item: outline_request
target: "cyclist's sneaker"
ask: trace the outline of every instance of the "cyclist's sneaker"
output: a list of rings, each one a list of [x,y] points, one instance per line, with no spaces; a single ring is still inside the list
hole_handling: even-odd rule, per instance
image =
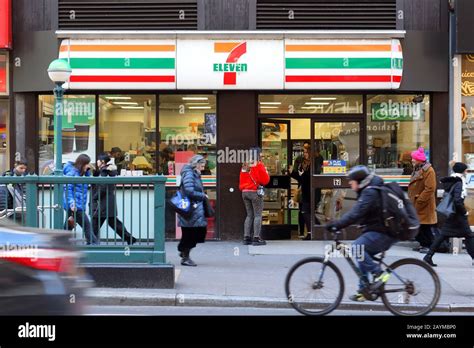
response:
[[[350,300],[357,302],[362,302],[366,301],[366,299],[364,295],[362,293],[358,292],[357,293],[349,297]]]
[[[390,273],[386,272],[380,272],[379,274],[375,275],[374,276],[374,281],[371,287],[372,290],[377,289],[384,284],[390,279],[391,275]]]

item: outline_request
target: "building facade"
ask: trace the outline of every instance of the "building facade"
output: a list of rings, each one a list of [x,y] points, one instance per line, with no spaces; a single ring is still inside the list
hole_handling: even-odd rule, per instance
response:
[[[12,154],[19,152],[27,158],[33,170],[41,175],[50,173],[54,165],[52,85],[45,72],[50,61],[59,57],[70,62],[73,72],[68,84],[63,125],[63,160],[73,160],[79,153],[87,153],[94,159],[100,152],[120,149],[119,165],[123,175],[161,174],[168,176],[167,195],[171,197],[179,181],[179,171],[192,155],[198,153],[207,156],[208,164],[203,179],[217,210],[217,219],[210,221],[208,239],[232,239],[242,237],[244,210],[238,186],[240,166],[239,151],[258,145],[262,148],[263,160],[271,174],[264,205],[264,237],[288,239],[297,234],[298,208],[294,201],[296,186],[287,173],[307,141],[311,149],[311,198],[315,213],[313,219],[313,238],[326,238],[320,224],[345,212],[354,201],[343,174],[355,164],[366,164],[387,180],[406,184],[410,176],[409,153],[422,145],[439,176],[448,174],[450,124],[449,111],[449,3],[440,0],[318,1],[223,0],[173,1],[91,1],[82,3],[64,0],[46,1],[17,0],[13,4],[13,52],[8,58],[12,66],[11,113]],[[180,237],[174,214],[168,210],[166,217],[167,238]]]

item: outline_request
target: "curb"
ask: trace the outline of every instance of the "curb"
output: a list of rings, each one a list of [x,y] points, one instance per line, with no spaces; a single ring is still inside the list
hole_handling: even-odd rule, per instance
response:
[[[243,307],[266,308],[292,308],[286,299],[261,297],[231,296],[224,296],[197,294],[150,294],[146,296],[131,294],[104,293],[91,291],[86,295],[86,299],[91,305],[138,306],[170,306],[193,307]],[[388,311],[382,302],[372,302],[360,303],[348,301],[344,301],[339,305],[338,309],[347,310]],[[453,312],[474,313],[474,304],[438,304],[434,310],[436,312]]]

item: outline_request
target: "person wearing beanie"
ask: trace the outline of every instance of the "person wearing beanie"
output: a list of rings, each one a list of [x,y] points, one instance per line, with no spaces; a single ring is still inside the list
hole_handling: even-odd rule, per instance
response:
[[[446,219],[446,220],[442,227],[440,235],[436,237],[427,254],[423,260],[432,266],[438,266],[433,262],[432,258],[436,251],[443,241],[453,237],[461,238],[465,238],[465,243],[468,254],[471,256],[473,266],[474,264],[474,235],[471,231],[468,219],[468,213],[465,207],[464,201],[467,195],[467,183],[466,181],[467,165],[461,162],[456,162],[452,167],[453,173],[450,177],[446,177],[441,179],[446,194],[452,195],[455,208],[455,214]]]
[[[350,211],[343,215],[341,219],[332,221],[326,225],[326,229],[333,232],[354,224],[363,226],[363,233],[351,244],[355,255],[360,255],[355,258],[357,262],[362,275],[357,293],[349,297],[353,301],[362,302],[366,300],[363,294],[365,291],[365,283],[369,281],[370,274],[372,274],[373,281],[380,286],[388,280],[387,275],[382,270],[379,263],[374,262],[373,257],[379,253],[388,250],[397,240],[389,235],[382,219],[382,207],[379,190],[376,188],[384,185],[383,179],[376,175],[372,174],[366,166],[359,165],[352,168],[348,174],[349,184],[351,185],[351,189],[357,193],[357,201],[352,207]],[[364,251],[358,254],[357,250]]]
[[[204,243],[207,231],[207,220],[205,213],[204,200],[208,198],[204,191],[204,187],[201,178],[201,172],[205,169],[206,161],[204,157],[200,155],[195,155],[190,159],[189,163],[184,166],[181,171],[181,184],[180,186],[183,191],[184,195],[190,199],[192,206],[192,212],[190,216],[186,216],[178,215],[179,219],[179,225],[182,230],[182,237],[178,245],[178,250],[182,259],[180,265],[187,266],[197,266],[195,262],[190,258],[190,251],[199,243]]]
[[[416,210],[420,221],[420,229],[416,239],[420,243],[420,247],[413,249],[423,252],[427,252],[434,239],[433,229],[436,228],[437,221],[436,206],[436,174],[432,166],[427,160],[424,149],[425,148],[421,147],[417,150],[412,152],[411,156],[414,170],[413,171],[408,188],[408,195]]]

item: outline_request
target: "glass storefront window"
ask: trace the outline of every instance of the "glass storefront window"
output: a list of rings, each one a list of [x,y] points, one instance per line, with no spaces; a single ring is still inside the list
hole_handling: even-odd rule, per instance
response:
[[[314,172],[316,175],[323,174],[333,175],[344,174],[353,166],[360,164],[360,122],[315,122],[314,125]]]
[[[462,81],[461,90],[462,97],[461,98],[462,107],[461,111],[462,119],[462,159],[468,166],[468,195],[466,198],[465,203],[466,207],[469,212],[469,217],[468,215],[470,225],[474,225],[474,187],[472,184],[474,181],[473,173],[474,175],[474,55],[462,55],[462,72],[461,77]]]
[[[62,131],[62,159],[63,163],[75,160],[79,154],[88,154],[95,163],[96,141],[95,95],[66,95],[64,98],[63,108]],[[39,174],[44,175],[53,174],[55,165],[54,140],[54,116],[55,100],[53,95],[39,95]]]
[[[156,97],[153,95],[101,95],[99,98],[99,150],[102,152],[110,152],[115,159],[120,175],[133,175],[152,174],[156,173],[156,154],[157,150],[156,141]]]
[[[0,100],[0,172],[2,173],[9,169],[9,153],[8,149],[9,139],[9,100],[7,99]]]
[[[216,175],[217,160],[216,145],[217,136],[216,99],[216,95],[160,95],[159,100],[159,121],[160,143],[159,149],[160,157],[158,172],[165,175],[179,175],[182,168],[194,154],[201,154],[207,158],[206,168],[202,175]]]
[[[362,95],[259,95],[259,113],[264,114],[358,114],[363,112],[363,99]]]
[[[367,159],[369,167],[373,168],[378,175],[408,175],[412,174],[411,157],[411,152],[422,146],[425,150],[428,160],[430,156],[430,140],[429,136],[430,112],[430,100],[428,95],[367,95]]]
[[[9,79],[8,70],[9,72],[8,63],[8,54],[6,53],[1,53],[0,51],[0,95],[8,95],[9,93]]]

